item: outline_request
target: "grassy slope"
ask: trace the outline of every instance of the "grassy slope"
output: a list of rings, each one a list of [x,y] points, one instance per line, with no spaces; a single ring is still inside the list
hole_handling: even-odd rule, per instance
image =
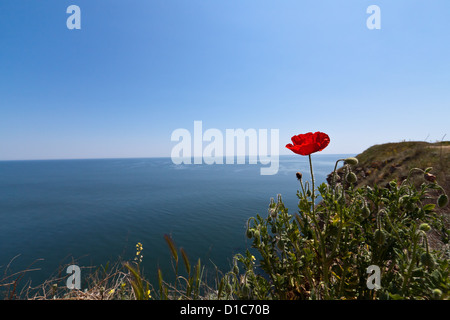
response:
[[[390,181],[395,180],[399,183],[403,181],[408,175],[410,169],[415,168],[425,169],[432,166],[431,173],[436,176],[436,182],[446,190],[446,194],[450,196],[450,174],[449,170],[450,158],[450,141],[437,142],[439,143],[415,142],[409,142],[389,143],[373,146],[356,156],[360,163],[352,168],[358,178],[357,187],[368,185],[372,186],[375,184],[381,187],[385,187]],[[447,228],[450,228],[450,204],[441,209],[436,207],[436,211],[443,216]],[[416,171],[412,176],[412,180],[417,186],[425,181],[422,173]],[[430,202],[435,203],[438,193],[436,192]],[[341,178],[343,174],[342,167],[338,172]],[[435,243],[438,239],[431,239]]]

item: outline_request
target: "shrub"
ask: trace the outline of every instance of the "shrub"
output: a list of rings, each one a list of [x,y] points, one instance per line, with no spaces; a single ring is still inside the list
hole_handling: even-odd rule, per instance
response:
[[[246,234],[252,241],[252,246],[259,253],[259,265],[255,264],[249,251],[244,255],[240,254],[235,257],[237,271],[239,262],[245,274],[234,277],[240,279],[239,286],[234,286],[237,298],[264,299],[448,299],[450,286],[449,253],[442,250],[432,250],[428,245],[427,233],[431,228],[439,232],[444,243],[448,244],[449,232],[444,226],[441,217],[434,212],[435,204],[427,201],[430,190],[440,190],[443,194],[437,204],[447,205],[445,191],[433,180],[426,180],[417,188],[409,181],[409,177],[400,183],[394,180],[387,187],[369,186],[354,189],[355,178],[350,172],[354,159],[345,162],[347,181],[324,183],[314,189],[314,177],[311,161],[312,191],[309,182],[303,182],[301,173],[296,174],[300,182],[298,213],[290,215],[279,194],[277,200],[271,199],[267,217],[258,215],[249,219]],[[381,274],[381,288],[368,289],[368,266],[379,266]],[[414,168],[411,172],[418,170],[423,171],[425,179],[429,171]],[[320,203],[315,201],[320,196]]]

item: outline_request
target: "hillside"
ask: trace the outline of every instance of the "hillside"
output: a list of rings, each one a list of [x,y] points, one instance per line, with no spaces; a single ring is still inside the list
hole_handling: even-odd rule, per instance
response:
[[[447,195],[450,195],[450,174],[449,170],[450,158],[450,141],[446,141],[434,143],[420,142],[412,142],[408,142],[390,143],[375,145],[356,156],[360,163],[352,168],[358,179],[356,185],[358,187],[367,185],[371,186],[376,185],[380,187],[388,187],[390,181],[396,180],[399,185],[408,175],[412,168],[419,168],[423,170],[432,166],[431,175],[427,177],[432,180],[435,179],[437,183],[443,187]],[[436,207],[436,211],[443,216],[447,228],[450,228],[450,204],[443,208]],[[414,171],[411,176],[411,181],[417,186],[426,181],[423,173],[419,171]],[[428,201],[432,203],[436,203],[438,191]],[[338,172],[340,179],[343,180],[343,168],[339,168]],[[332,175],[330,174],[327,179],[330,184]],[[437,239],[431,239],[436,245]]]

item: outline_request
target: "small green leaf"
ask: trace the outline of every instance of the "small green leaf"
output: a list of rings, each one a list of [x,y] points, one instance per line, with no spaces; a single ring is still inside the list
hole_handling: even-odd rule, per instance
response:
[[[404,300],[404,297],[398,294],[393,294],[389,293],[390,298],[392,298],[394,300]]]

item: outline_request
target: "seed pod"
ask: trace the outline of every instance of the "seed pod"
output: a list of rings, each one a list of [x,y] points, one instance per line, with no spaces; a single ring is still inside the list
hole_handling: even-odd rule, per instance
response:
[[[384,232],[380,229],[377,229],[374,234],[374,238],[377,244],[381,246],[382,245],[385,243],[385,236]]]
[[[431,229],[430,225],[426,223],[422,223],[419,227],[419,229],[425,232],[427,232]]]
[[[253,233],[253,236],[257,242],[258,244],[260,240],[260,232],[259,230],[255,230]]]
[[[442,293],[443,292],[439,289],[435,289],[432,291],[432,295],[433,299],[437,299],[435,300],[441,299]]]
[[[361,213],[363,218],[366,219],[369,217],[371,212],[370,211],[370,210],[367,205],[363,205],[365,206],[362,209],[362,213]]]
[[[405,207],[405,208],[408,212],[412,212],[415,208],[416,207],[413,202],[410,201],[406,202]]]
[[[435,262],[433,257],[429,252],[425,252],[420,256],[420,260],[422,264],[430,268],[434,267]]]
[[[359,161],[358,160],[358,159],[354,157],[350,157],[344,160],[347,164],[352,165],[357,165]]]
[[[397,183],[395,181],[391,181],[390,180],[389,185],[391,188],[396,188],[397,187]]]
[[[298,172],[296,174],[297,179],[300,180],[302,179],[302,173]]]
[[[349,172],[346,176],[346,181],[350,183],[355,183],[357,181],[357,177],[355,173],[351,172]]]
[[[445,194],[441,194],[438,199],[438,206],[441,208],[445,207],[446,206],[447,206],[449,199],[448,201],[448,196]]]
[[[242,291],[242,292],[245,297],[249,296],[250,292],[250,288],[248,283],[247,283],[243,286]]]
[[[239,268],[236,263],[235,265],[234,263],[233,269],[233,273],[237,275],[238,273],[239,275]]]

